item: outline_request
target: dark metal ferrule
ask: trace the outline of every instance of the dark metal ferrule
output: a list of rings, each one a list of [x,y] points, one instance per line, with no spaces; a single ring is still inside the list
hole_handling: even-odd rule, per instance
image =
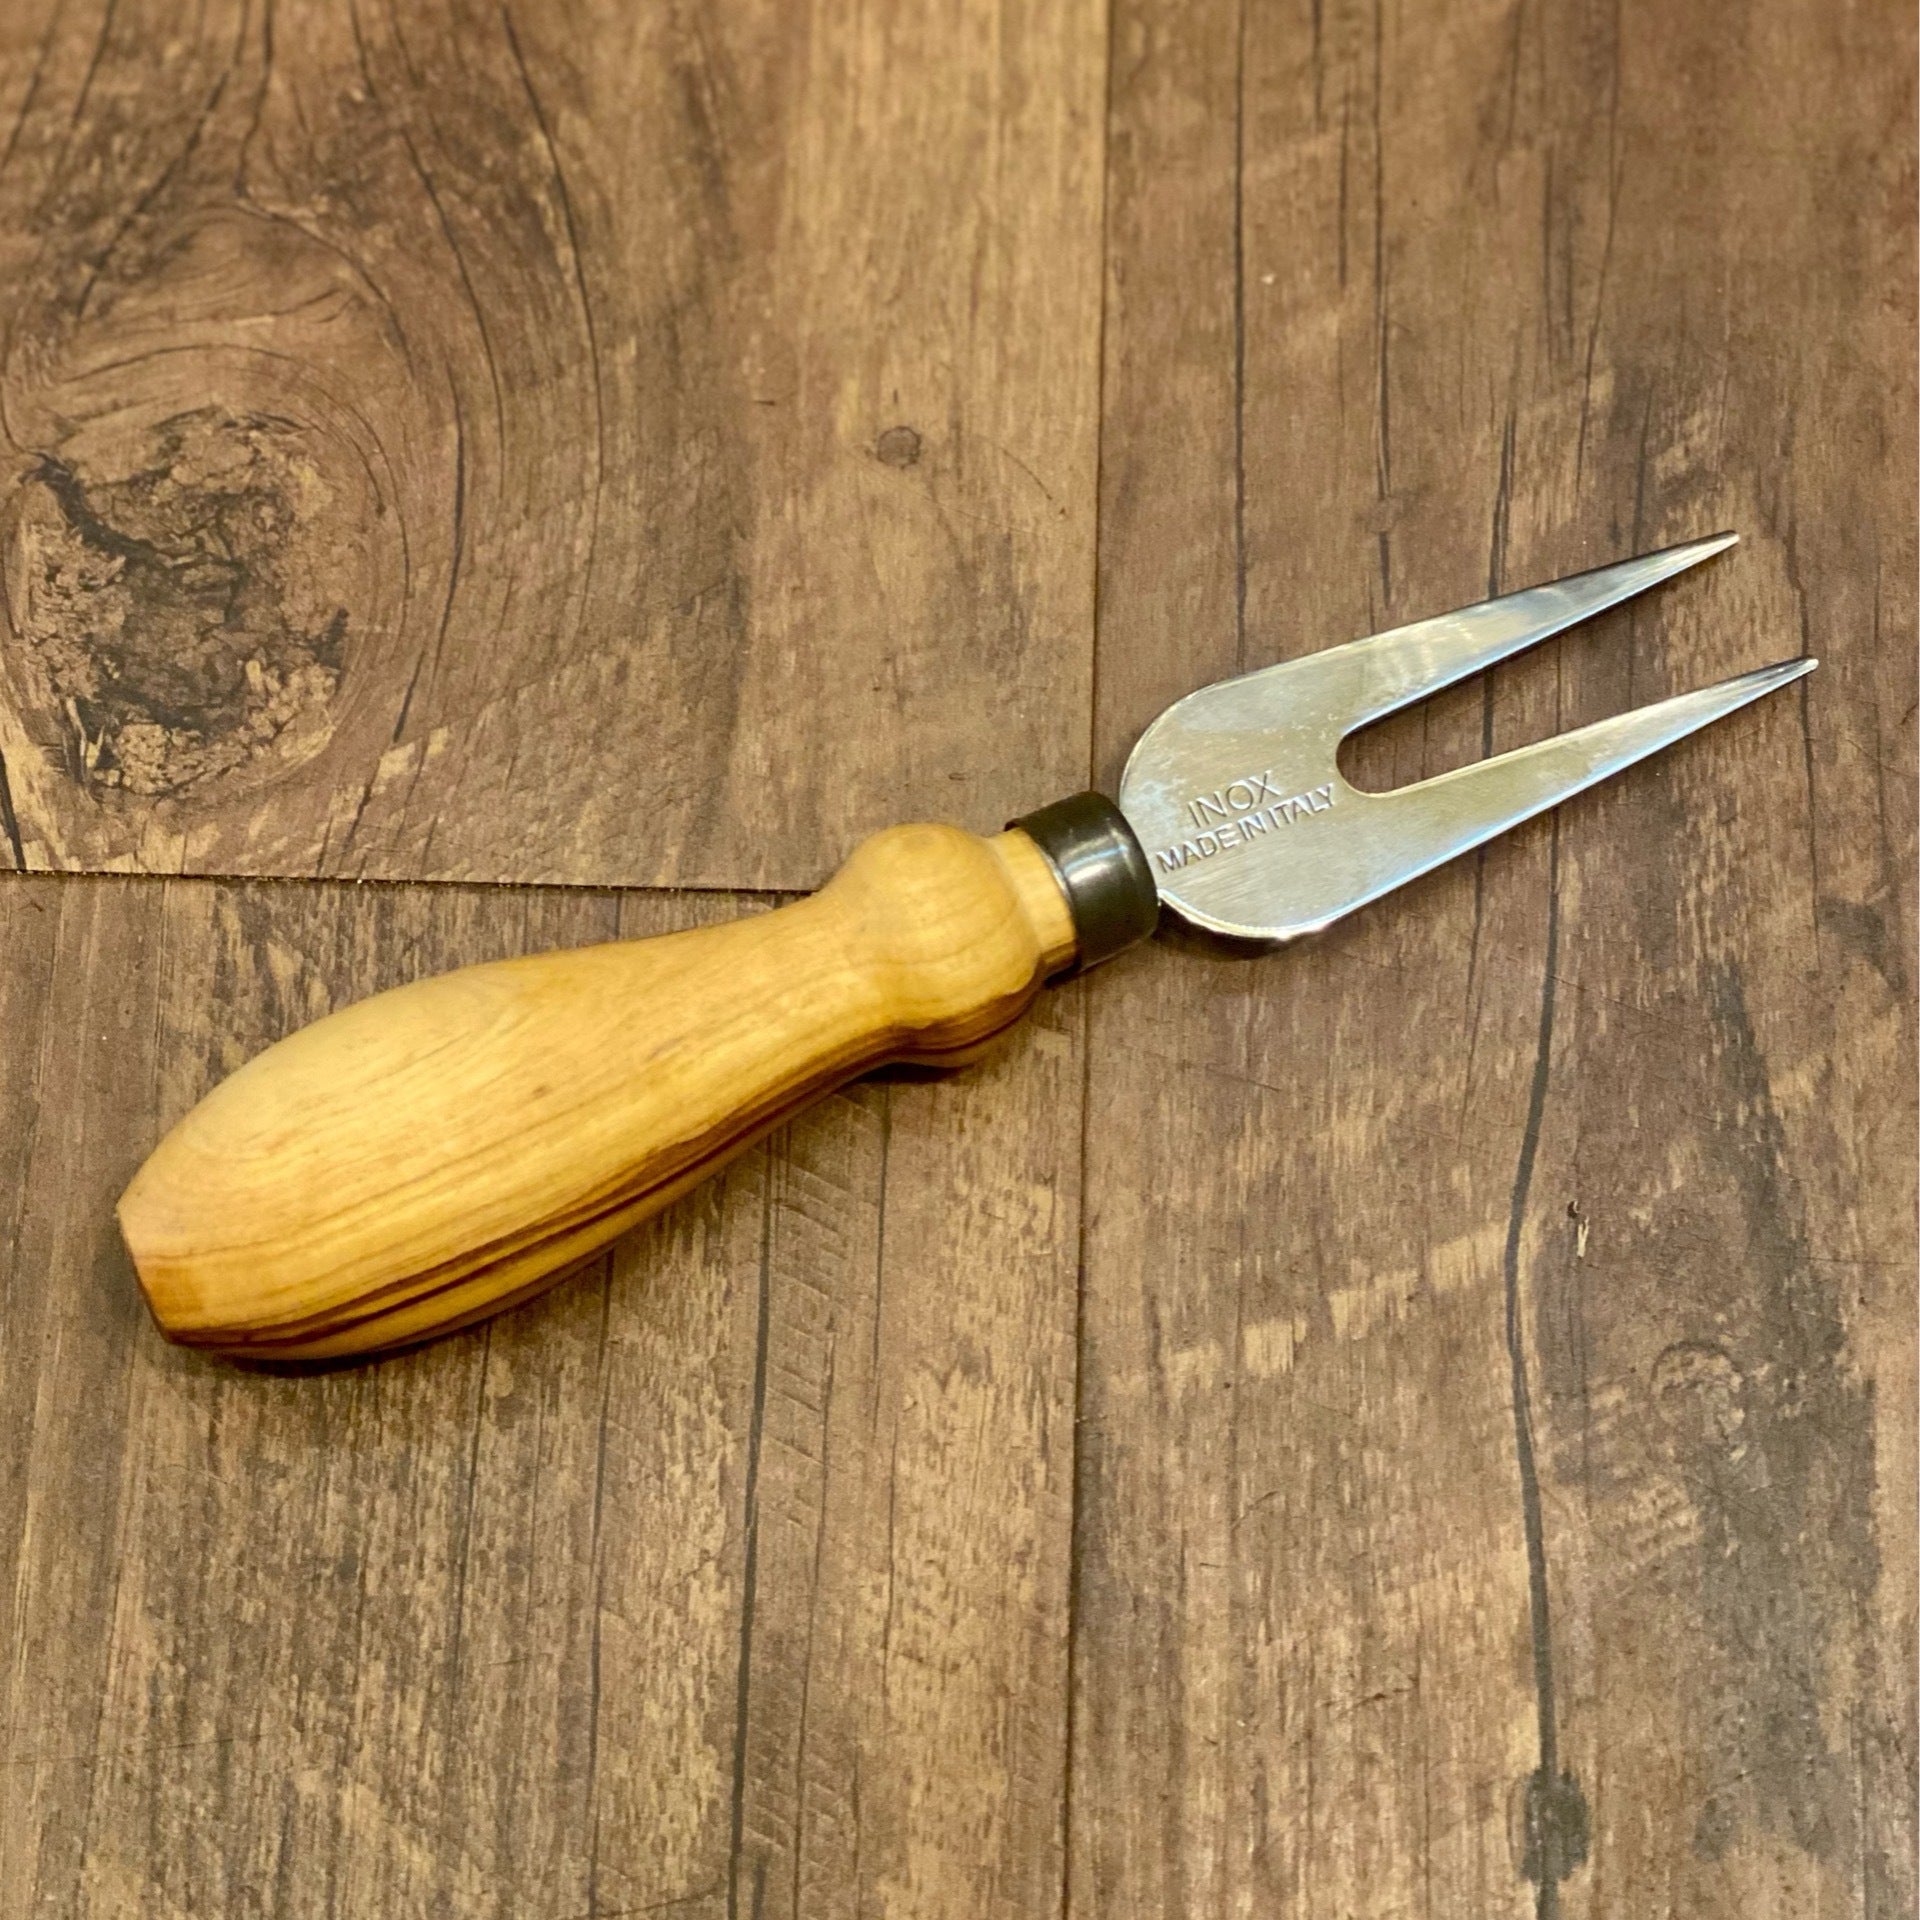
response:
[[[1068,902],[1077,938],[1076,972],[1120,953],[1153,933],[1159,914],[1159,897],[1145,853],[1120,809],[1103,795],[1090,790],[1059,801],[1009,823],[1032,838],[1050,862]]]

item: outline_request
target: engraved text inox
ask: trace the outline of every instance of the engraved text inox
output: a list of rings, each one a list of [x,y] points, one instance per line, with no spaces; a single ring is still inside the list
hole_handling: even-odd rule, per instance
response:
[[[1186,811],[1195,828],[1205,830],[1217,822],[1231,819],[1269,802],[1282,802],[1285,798],[1274,783],[1273,774],[1270,770],[1230,784],[1209,794],[1198,796],[1188,802]]]
[[[1269,771],[1188,801],[1186,812],[1199,830],[1190,838],[1154,851],[1152,858],[1157,872],[1170,875],[1193,863],[1203,861],[1332,808],[1335,790],[1331,781],[1296,795],[1280,796]]]

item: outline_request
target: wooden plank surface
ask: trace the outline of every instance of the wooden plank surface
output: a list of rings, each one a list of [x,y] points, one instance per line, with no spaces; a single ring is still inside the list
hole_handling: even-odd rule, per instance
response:
[[[1102,509],[1099,773],[1111,780],[1139,726],[1187,686],[1618,555],[1732,525],[1745,544],[1716,568],[1356,742],[1352,777],[1386,787],[1804,648],[1827,658],[1813,680],[1263,968],[1194,950],[1123,961],[1091,996],[1070,1873],[1074,1913],[1895,1913],[1912,1908],[1914,1534],[1912,1212],[1913,273],[1911,23],[1886,8],[1605,6],[1120,4],[1114,31]]]
[[[125,7],[0,19],[7,295],[23,319],[0,361],[20,542],[59,501],[23,419],[131,451],[163,414],[57,384],[207,313],[366,377],[354,404],[405,423],[427,664],[393,745],[393,681],[297,767],[217,775],[218,805],[131,812],[5,747],[20,863],[272,864],[307,831],[306,870],[809,882],[864,824],[916,809],[978,825],[1117,768],[1134,731],[1190,684],[1648,545],[1732,524],[1744,545],[1709,569],[1355,743],[1354,777],[1388,785],[1803,648],[1826,662],[1811,681],[1301,948],[1260,962],[1166,939],[1059,993],[982,1069],[851,1089],[543,1303],[411,1357],[312,1378],[243,1373],[166,1350],[140,1315],[108,1209],[160,1126],[257,1044],[351,995],[458,960],[763,908],[765,897],[9,877],[0,911],[0,1537],[7,1660],[0,1914],[375,1916],[1385,1914],[1893,1915],[1915,1904],[1913,22],[1889,6],[1187,0],[813,17],[791,9]],[[378,586],[380,526],[338,461],[312,539],[267,575],[296,607],[323,534]],[[290,237],[261,276],[259,206],[339,242],[338,280]],[[470,466],[458,570],[441,510],[456,397]],[[568,464],[591,393],[609,396],[599,497]],[[294,489],[301,456],[253,427],[245,472]],[[197,98],[208,131],[117,233]],[[416,388],[355,273],[385,290],[423,369]],[[227,379],[233,342],[211,323],[181,379]],[[1098,388],[1099,647],[1090,651]],[[218,477],[225,428],[180,453]]]
[[[689,923],[752,904],[734,900],[32,879],[0,894],[0,1099],[31,1122],[6,1130],[0,1413],[5,1675],[0,1914],[534,1915],[898,1910],[950,1916],[1057,1911],[1060,1895],[1079,1099],[1078,1004],[1057,995],[992,1064],[953,1086],[876,1083],[832,1099],[602,1263],[526,1311],[374,1368],[285,1378],[194,1361],[157,1338],[111,1229],[111,1198],[162,1126],[248,1050],[350,995],[460,961]]]
[[[14,864],[37,868],[810,888],[861,831],[927,813],[993,828],[1083,777],[1091,651],[1104,26],[1096,0],[894,9],[856,27],[772,0],[684,8],[545,3],[35,0],[0,17],[0,562],[5,574],[0,719]]]

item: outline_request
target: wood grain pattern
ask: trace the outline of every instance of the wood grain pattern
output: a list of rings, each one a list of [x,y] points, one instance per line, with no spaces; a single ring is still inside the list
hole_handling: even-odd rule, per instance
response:
[[[1102,508],[1101,775],[1162,703],[1193,683],[1719,525],[1743,530],[1739,561],[1684,603],[1655,598],[1356,741],[1352,776],[1386,787],[1795,649],[1827,658],[1805,702],[1746,715],[1260,970],[1194,952],[1120,962],[1089,1003],[1089,1140],[1070,1870],[1072,1912],[1902,1912],[1913,1900],[1912,898],[1913,490],[1911,108],[1910,25],[1881,8],[1600,6],[1193,5],[1116,8]]]
[[[416,0],[332,5],[44,3],[0,20],[0,560],[5,572],[0,722],[16,866],[812,888],[861,833],[920,816],[991,828],[1080,784],[1090,676],[1102,23],[1094,0],[894,10],[855,31],[779,0],[687,8]]]
[[[678,851],[678,876],[819,878],[863,829],[917,810],[979,826],[1116,769],[1133,730],[1193,682],[1723,523],[1745,535],[1736,557],[1355,742],[1356,778],[1402,780],[1807,646],[1821,674],[1305,947],[1259,963],[1164,940],[1042,1000],[998,1056],[950,1080],[854,1085],[539,1303],[392,1363],[299,1379],[235,1370],[163,1347],[140,1312],[109,1204],[160,1129],[257,1044],[360,992],[454,962],[719,918],[764,900],[8,877],[0,904],[1,1611],[0,1919],[263,1912],[275,1918],[990,1915],[1900,1915],[1915,1905],[1914,22],[1889,4],[1271,0],[950,12],[278,5],[262,117],[288,194],[373,212],[361,237],[298,215],[408,287],[457,278],[394,128],[411,138],[479,290],[418,355],[423,474],[446,473],[449,391],[512,502],[469,484],[462,563],[603,650],[536,659],[474,642],[518,626],[459,592],[386,776],[308,842],[339,870],[500,871],[526,847]],[[232,46],[248,48],[203,137],[258,80],[265,10],[119,5],[0,14],[1,189],[121,166],[137,187],[0,226],[9,301],[52,317],[0,356],[9,421],[67,338],[192,287],[230,313],[218,254],[106,246],[166,162],[143,101],[209,99]],[[508,17],[571,194],[593,314],[670,311],[627,362],[598,335],[609,455],[596,524],[579,464],[583,359],[545,150],[516,118]],[[622,728],[621,670],[663,690],[646,739],[726,764],[630,815],[576,774]],[[261,850],[309,822],[325,750],[222,818]],[[545,370],[502,396],[514,459],[496,464],[475,310]],[[731,418],[728,382],[756,340],[797,403]],[[1087,655],[1094,382],[1100,386],[1097,675]],[[334,328],[343,362],[379,368],[380,328],[345,301]],[[417,536],[432,632],[451,577],[446,527]],[[0,820],[23,865],[54,858],[15,786]],[[752,590],[671,611],[734,553]],[[557,713],[592,727],[522,784]],[[988,452],[979,407],[1064,514]],[[72,286],[27,264],[80,228]],[[970,246],[979,304],[944,279]],[[493,178],[497,123],[529,134]],[[278,604],[304,606],[295,540]],[[258,471],[296,472],[267,427]],[[153,864],[201,856],[155,830]],[[597,523],[593,585],[570,560]]]
[[[868,1085],[834,1097],[586,1273],[517,1314],[372,1369],[282,1377],[168,1349],[145,1319],[104,1208],[154,1133],[249,1049],[349,996],[460,961],[725,917],[742,901],[28,880],[0,893],[0,1022],[41,1042],[4,1049],[6,1110],[39,1117],[5,1134],[4,1563],[7,1745],[0,1797],[0,1913],[547,1914],[867,1910],[890,1902],[929,1915],[1028,1914],[1058,1906],[1080,1078],[1077,989],[1051,998],[993,1060],[948,1083]]]
[[[411,1345],[524,1301],[676,1199],[823,1094],[881,1065],[958,1066],[1005,1030],[1077,953],[1073,914],[1048,856],[1017,828],[986,839],[948,826],[896,826],[863,842],[823,890],[772,912],[645,941],[609,941],[440,973],[355,1003],[269,1047],[182,1117],[138,1168],[116,1210],[143,1291],[163,1332],[180,1342],[252,1360],[331,1359]]]

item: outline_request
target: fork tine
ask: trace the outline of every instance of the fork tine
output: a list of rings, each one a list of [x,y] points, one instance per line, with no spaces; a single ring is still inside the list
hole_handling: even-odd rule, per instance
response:
[[[1351,673],[1354,702],[1349,732],[1611,607],[1735,545],[1739,535],[1726,532],[1604,566],[1353,642],[1319,656],[1328,667]]]
[[[1819,662],[1804,657],[1782,662],[1703,688],[1638,708],[1384,795],[1369,796],[1369,802],[1392,809],[1377,828],[1383,871],[1364,896],[1370,899],[1488,840],[1720,718],[1811,672]]]

